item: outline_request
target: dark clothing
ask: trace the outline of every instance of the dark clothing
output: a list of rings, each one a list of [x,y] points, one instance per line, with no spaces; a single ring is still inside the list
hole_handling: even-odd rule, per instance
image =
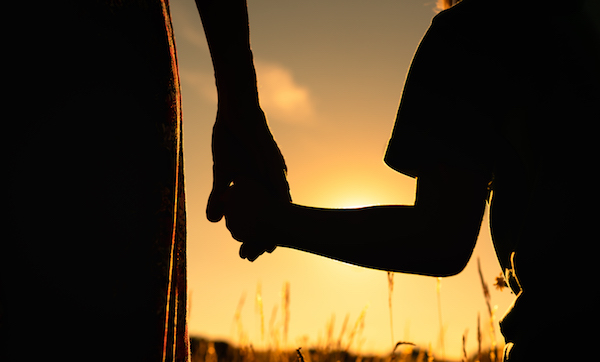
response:
[[[167,0],[123,1],[93,0],[88,1],[30,2],[11,2],[5,14],[14,22],[6,38],[5,84],[8,88],[8,109],[16,110],[16,114],[5,120],[5,143],[9,147],[6,199],[8,237],[2,237],[0,260],[0,361],[24,361],[54,358],[63,361],[187,361],[185,249],[185,208],[179,83],[173,37]]]
[[[569,349],[581,346],[594,335],[586,328],[592,304],[587,294],[592,283],[593,226],[597,213],[590,205],[598,197],[590,192],[588,176],[596,165],[597,143],[592,137],[593,125],[600,120],[598,109],[600,98],[600,38],[591,21],[592,14],[581,9],[578,2],[559,8],[536,8],[501,6],[489,1],[465,0],[454,7],[437,15],[415,54],[406,82],[396,122],[385,158],[389,166],[407,175],[418,177],[419,170],[429,165],[442,164],[481,173],[490,179],[493,194],[490,205],[490,219],[493,241],[501,267],[506,271],[517,298],[516,306],[504,319],[501,326],[507,342],[515,342],[510,361],[558,360],[567,349],[558,352],[549,345],[553,340],[568,339],[572,344]]]

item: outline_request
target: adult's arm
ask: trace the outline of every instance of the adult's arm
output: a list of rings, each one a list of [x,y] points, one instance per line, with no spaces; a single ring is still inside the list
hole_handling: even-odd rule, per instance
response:
[[[286,177],[286,166],[282,155],[269,130],[266,119],[258,101],[257,81],[250,44],[247,5],[245,0],[195,0],[201,18],[212,58],[218,95],[218,111],[213,133],[213,186],[207,208],[207,218],[212,221],[220,221],[224,212],[223,196],[230,184],[241,177],[250,177],[261,183],[275,199],[286,202],[291,200]]]
[[[361,266],[391,271],[434,276],[450,276],[458,273],[464,268],[471,256],[479,231],[487,199],[487,179],[478,173],[446,168],[440,166],[421,173],[417,181],[417,192],[415,204],[410,206],[389,205],[352,209],[335,209],[315,208],[292,204],[282,205],[279,210],[270,211],[260,206],[265,200],[258,199],[256,190],[249,192],[253,186],[234,187],[226,216],[228,227],[236,239],[244,242],[241,253],[241,257],[256,258],[251,254],[245,256],[244,247],[251,249],[254,241],[264,238],[276,240],[277,245],[300,250]]]
[[[195,0],[201,18],[213,62],[218,95],[219,106],[238,106],[244,104],[258,106],[258,94],[256,84],[256,77],[250,45],[248,17],[246,0]],[[228,121],[237,122],[236,118]]]

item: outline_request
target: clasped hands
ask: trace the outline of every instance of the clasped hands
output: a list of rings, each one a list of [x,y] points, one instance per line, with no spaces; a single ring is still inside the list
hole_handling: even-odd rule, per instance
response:
[[[270,228],[273,224],[273,216],[277,214],[277,209],[290,203],[291,199],[286,174],[287,170],[284,159],[268,127],[265,116],[260,107],[253,107],[242,112],[229,107],[225,110],[219,109],[213,131],[212,143],[213,161],[213,185],[207,205],[207,218],[213,222],[218,222],[225,216],[227,227],[235,239],[242,242],[240,249],[240,257],[253,261],[265,252],[272,252],[276,247],[274,233]]]

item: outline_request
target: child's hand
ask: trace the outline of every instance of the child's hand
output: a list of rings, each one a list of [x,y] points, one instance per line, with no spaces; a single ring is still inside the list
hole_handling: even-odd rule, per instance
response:
[[[226,224],[234,239],[242,242],[239,253],[241,257],[253,261],[265,252],[271,253],[276,247],[276,231],[274,226],[278,224],[277,219],[281,214],[285,201],[278,200],[255,180],[249,179],[243,179],[230,187],[227,193],[225,214]]]

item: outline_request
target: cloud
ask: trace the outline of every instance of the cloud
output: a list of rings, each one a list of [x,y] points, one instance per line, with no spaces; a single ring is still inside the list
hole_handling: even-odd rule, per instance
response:
[[[194,70],[183,68],[179,69],[184,95],[183,93],[184,100],[187,98],[185,93],[187,88],[188,87],[194,90],[195,96],[199,96],[209,102],[215,105],[217,104],[217,94],[214,77],[213,73],[206,72],[198,70]]]
[[[260,61],[254,61],[258,79],[259,98],[263,109],[267,115],[268,119],[272,122],[303,123],[310,123],[314,121],[315,114],[313,101],[309,89],[296,83],[291,71],[282,66],[272,63]]]
[[[315,122],[315,106],[308,88],[297,84],[291,71],[280,65],[258,61],[254,61],[258,79],[259,98],[262,107],[265,112],[270,123],[281,123],[309,124]],[[180,71],[183,89],[191,89],[195,95],[213,104],[217,105],[217,95],[213,73],[203,70],[186,69],[182,67]]]
[[[260,102],[270,122],[299,123],[305,124],[315,122],[315,109],[311,94],[308,88],[297,83],[291,70],[278,64],[255,59],[255,67],[257,72]],[[201,56],[210,57],[206,40],[196,11],[185,11],[184,7],[179,6],[172,9],[173,22],[175,29],[175,35],[181,39],[181,45],[192,46],[197,50],[201,50]],[[213,69],[181,66],[181,61],[179,70],[184,91],[191,93],[193,97],[199,97],[213,104],[217,104],[217,97]],[[184,99],[188,97],[184,93]]]

